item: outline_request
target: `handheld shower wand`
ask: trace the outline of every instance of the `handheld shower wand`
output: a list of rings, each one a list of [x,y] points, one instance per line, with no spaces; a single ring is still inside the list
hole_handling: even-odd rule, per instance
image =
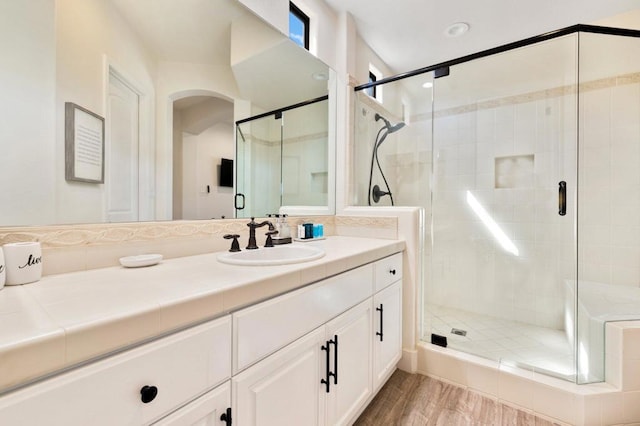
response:
[[[399,130],[405,126],[405,122],[399,122],[395,125],[391,125],[391,123],[385,118],[377,113],[376,113],[374,117],[376,122],[377,121],[382,120],[385,124],[385,128],[387,129],[388,133],[393,133]]]
[[[375,203],[378,203],[382,196],[389,195],[392,207],[394,203],[393,197],[387,181],[378,159],[378,148],[384,141],[389,134],[396,132],[405,126],[405,122],[399,122],[393,126],[386,118],[377,113],[374,116],[376,122],[381,120],[384,122],[384,126],[379,130],[376,136],[373,149],[370,170],[368,193],[368,204],[370,207],[372,195]],[[386,187],[387,191],[382,191],[378,185],[372,186],[372,180],[374,160],[375,160]]]

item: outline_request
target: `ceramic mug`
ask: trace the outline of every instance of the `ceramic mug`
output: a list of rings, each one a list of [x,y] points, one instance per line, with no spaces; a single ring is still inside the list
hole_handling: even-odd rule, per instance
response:
[[[5,284],[6,270],[5,262],[2,248],[0,246],[0,289],[2,289],[3,288]]]
[[[38,281],[42,275],[42,256],[41,247],[39,242],[24,242],[20,243],[15,243],[5,244],[3,248],[6,272],[6,285],[19,285]]]

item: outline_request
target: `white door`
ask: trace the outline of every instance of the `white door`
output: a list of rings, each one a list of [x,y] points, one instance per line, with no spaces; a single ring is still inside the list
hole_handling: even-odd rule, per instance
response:
[[[394,370],[397,363],[401,359],[402,345],[402,282],[399,281],[394,284],[381,291],[374,296],[373,359],[374,367],[373,371],[374,389],[377,390],[389,374]]]
[[[371,352],[372,338],[372,309],[371,298],[358,305],[326,324],[328,339],[337,340],[336,350],[337,358],[331,360],[332,369],[337,375],[337,383],[332,382],[327,398],[327,425],[339,425],[350,424],[372,392],[372,356]]]
[[[138,155],[139,149],[139,95],[116,74],[110,71],[107,117],[107,128],[105,186],[107,211],[106,216],[108,222],[138,221],[139,185]]]
[[[233,424],[248,426],[294,425],[311,426],[324,424],[322,416],[325,398],[320,381],[324,370],[324,352],[320,349],[325,343],[325,328],[320,327],[232,378],[233,406]]]
[[[222,426],[225,424],[232,424],[229,418],[233,419],[233,412],[229,412],[231,405],[231,386],[230,381],[228,381],[209,392],[177,411],[155,423],[154,426]]]

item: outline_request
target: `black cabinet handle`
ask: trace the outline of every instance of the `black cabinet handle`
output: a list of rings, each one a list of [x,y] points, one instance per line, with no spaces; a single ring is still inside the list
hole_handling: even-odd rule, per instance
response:
[[[334,372],[329,372],[330,376],[333,376],[334,380],[334,385],[338,385],[338,336],[334,334],[334,339],[329,341],[328,343],[334,345]]]
[[[225,412],[220,416],[220,420],[224,422],[225,422],[226,426],[231,426],[232,424],[231,408],[227,408]]]
[[[376,335],[380,337],[380,342],[384,341],[383,340],[383,304],[380,304],[380,306],[376,308],[376,312],[377,310],[380,314],[380,331],[375,333],[377,334]]]
[[[559,215],[563,216],[566,215],[566,183],[565,181],[561,181],[560,183],[559,181],[559,194],[558,198],[559,208]]]
[[[394,275],[396,274],[396,270],[394,269],[390,269],[389,272],[390,274]]]
[[[141,401],[146,404],[152,401],[157,397],[158,391],[157,387],[153,386],[146,386],[146,385],[141,388],[140,392],[141,396]]]
[[[332,374],[330,370],[330,346],[329,348],[330,341],[325,341],[325,345],[321,346],[321,350],[326,351],[325,359],[326,363],[326,366],[325,379],[321,379],[321,383],[325,385],[326,389],[326,393],[330,393],[330,378]]]

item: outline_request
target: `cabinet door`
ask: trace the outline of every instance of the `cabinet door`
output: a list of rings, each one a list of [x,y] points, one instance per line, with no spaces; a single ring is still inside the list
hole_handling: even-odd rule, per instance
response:
[[[331,321],[326,325],[327,333],[327,339],[337,340],[337,348],[331,348],[337,352],[335,359],[333,350],[330,357],[331,370],[337,374],[336,384],[332,379],[330,391],[327,395],[327,425],[338,425],[349,424],[357,414],[372,392],[372,357],[371,353],[372,337],[372,307],[370,298]]]
[[[27,387],[0,398],[0,424],[64,426],[71,425],[136,425],[147,424],[163,417],[194,398],[230,379],[231,355],[231,318],[227,316],[163,338]]]
[[[373,370],[374,390],[377,390],[388,376],[394,369],[401,357],[402,347],[402,291],[401,280],[391,286],[376,294],[373,299],[374,311],[373,350],[373,358],[374,368]]]
[[[229,380],[227,382],[210,391],[168,416],[155,423],[154,426],[222,426],[224,423],[221,419],[222,414],[227,415],[227,409],[231,407],[231,385]]]
[[[323,424],[322,413],[324,409],[324,396],[320,382],[324,365],[324,352],[320,349],[326,343],[324,327],[320,327],[232,378],[233,412],[234,424],[245,426],[254,425],[299,425],[310,426]]]

